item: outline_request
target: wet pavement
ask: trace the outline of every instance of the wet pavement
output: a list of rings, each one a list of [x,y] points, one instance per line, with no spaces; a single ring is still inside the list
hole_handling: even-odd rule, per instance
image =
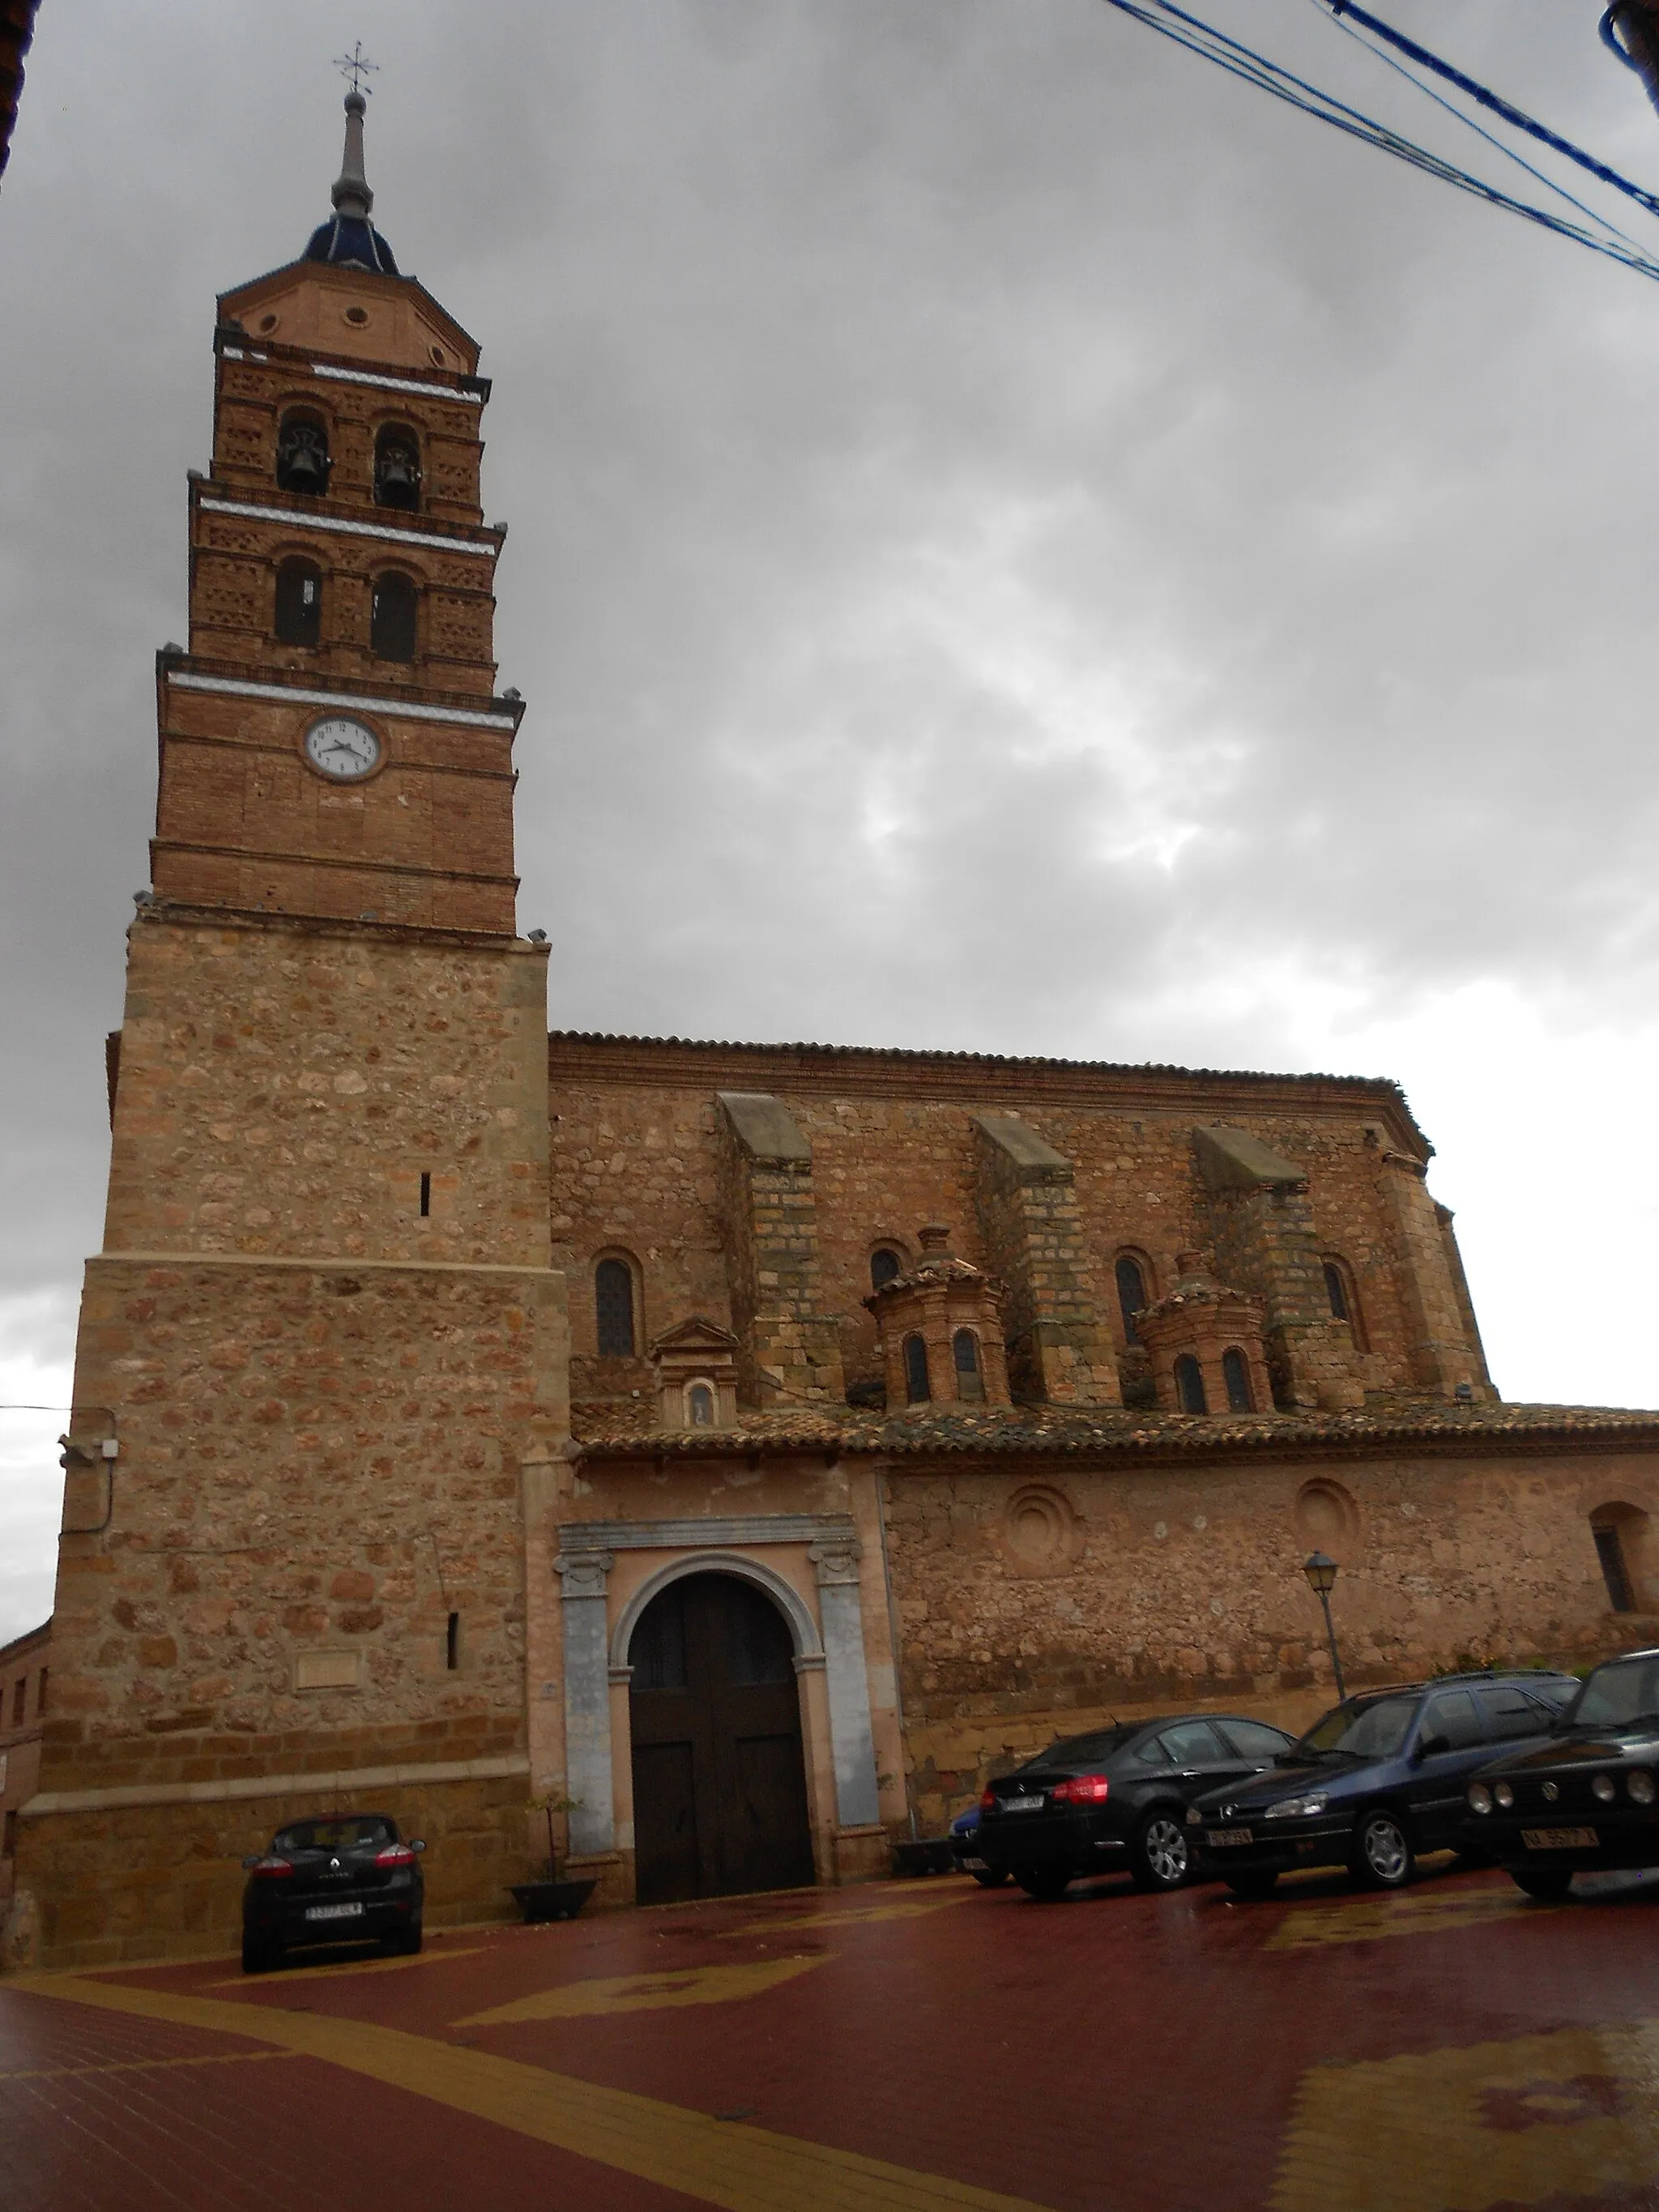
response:
[[[1499,1875],[1437,1872],[1397,1896],[1355,1895],[1336,1877],[1306,1877],[1257,1902],[1207,1886],[1158,1899],[1103,1883],[1048,1906],[954,1878],[670,1906],[548,1926],[447,1931],[413,1960],[339,1952],[270,1977],[243,1978],[234,1960],[0,1981],[0,2202],[9,2212],[294,2206],[343,2199],[414,2212],[562,2204],[603,2212],[720,2205],[736,2212],[1042,2207],[1052,2212],[1495,2212],[1659,2207],[1659,1889],[1650,1881],[1555,1907],[1525,1899]]]

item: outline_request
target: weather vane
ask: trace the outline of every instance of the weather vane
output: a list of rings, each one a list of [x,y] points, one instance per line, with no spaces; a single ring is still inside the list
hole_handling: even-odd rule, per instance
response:
[[[352,56],[337,57],[334,64],[343,76],[349,77],[351,93],[372,95],[372,88],[362,82],[366,75],[378,72],[378,65],[372,63],[362,53],[361,40],[357,40]]]

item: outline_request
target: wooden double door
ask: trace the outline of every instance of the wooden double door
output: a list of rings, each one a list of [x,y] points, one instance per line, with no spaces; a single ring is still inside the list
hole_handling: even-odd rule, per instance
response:
[[[711,1572],[678,1581],[659,1595],[641,1616],[630,1644],[630,1705],[637,1897],[641,1904],[807,1884],[814,1874],[792,1640],[782,1615],[763,1594],[738,1577]]]

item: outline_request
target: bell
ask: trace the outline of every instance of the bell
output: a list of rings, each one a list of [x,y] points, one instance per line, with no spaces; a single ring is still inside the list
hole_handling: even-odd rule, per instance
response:
[[[382,447],[378,457],[377,494],[380,504],[412,508],[417,503],[419,473],[417,457],[413,448],[402,443],[389,443]]]
[[[277,461],[277,481],[283,489],[309,494],[321,494],[326,491],[329,471],[328,454],[321,434],[313,425],[300,423],[285,427],[279,442]]]

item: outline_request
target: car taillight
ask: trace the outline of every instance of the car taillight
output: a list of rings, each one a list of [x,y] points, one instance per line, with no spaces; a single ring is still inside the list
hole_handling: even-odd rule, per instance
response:
[[[996,1802],[995,1792],[988,1786],[983,1792],[979,1802],[981,1812],[989,1812],[994,1810]]]
[[[384,1847],[377,1853],[374,1863],[377,1866],[386,1867],[413,1864],[416,1854],[407,1844],[399,1843]]]
[[[1105,1802],[1109,1795],[1109,1780],[1104,1774],[1091,1774],[1067,1778],[1054,1786],[1049,1792],[1051,1802],[1069,1804],[1092,1804]]]
[[[295,1869],[291,1862],[278,1856],[269,1856],[257,1862],[251,1870],[253,1878],[268,1880],[284,1878],[293,1875]]]

